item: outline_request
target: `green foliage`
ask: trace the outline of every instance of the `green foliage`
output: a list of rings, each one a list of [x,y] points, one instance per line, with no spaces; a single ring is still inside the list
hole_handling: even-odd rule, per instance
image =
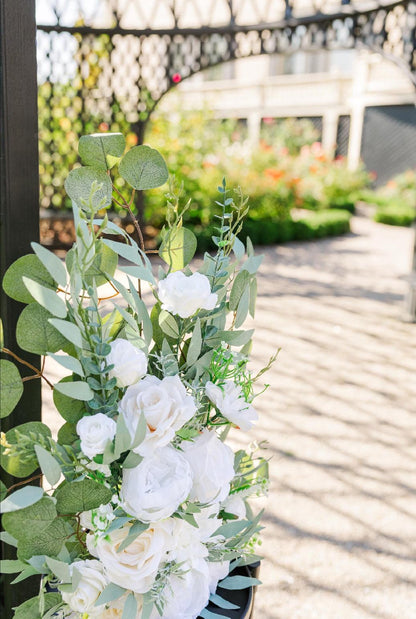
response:
[[[170,272],[180,270],[187,266],[193,258],[197,248],[197,239],[191,230],[182,227],[167,231],[163,238],[163,240],[159,249],[159,256],[168,264]]]
[[[63,386],[61,385],[75,382],[73,376],[63,377],[55,386],[53,393],[53,401],[56,408],[63,418],[68,422],[75,425],[80,418],[86,413],[86,406],[84,402],[78,398],[76,399],[64,393],[58,386]]]
[[[15,427],[7,431],[1,445],[1,465],[3,469],[11,475],[18,477],[27,477],[35,471],[38,465],[36,455],[34,449],[34,444],[45,444],[47,440],[51,435],[50,429],[44,424],[40,422],[28,422]]]
[[[4,276],[3,283],[3,288],[7,295],[13,299],[27,304],[32,303],[35,299],[30,293],[23,281],[23,276],[27,277],[43,286],[55,291],[55,282],[53,278],[36,255],[30,254],[18,258],[7,270]]]
[[[40,611],[40,600],[38,595],[26,601],[15,609],[14,619],[41,619],[42,615]],[[47,593],[43,596],[44,602],[44,611],[47,612],[55,606],[61,601],[61,597],[59,593]]]
[[[416,208],[414,207],[397,204],[395,205],[378,207],[374,215],[374,221],[385,224],[399,226],[409,227],[416,218]]]
[[[85,480],[71,482],[63,485],[56,493],[56,507],[59,513],[64,514],[73,514],[93,509],[98,507],[102,504],[106,504],[111,500],[112,494],[110,489],[90,479],[83,479]]]
[[[42,488],[34,486],[26,486],[23,488],[19,489],[1,501],[1,513],[13,512],[30,506],[39,501],[42,497],[44,493]]]
[[[85,135],[80,138],[78,149],[79,155],[85,165],[102,169],[106,171],[112,168],[121,158],[124,152],[126,144],[124,136],[120,133],[111,133],[101,134],[97,134]]]
[[[44,355],[48,352],[56,352],[65,348],[68,344],[67,339],[49,323],[49,319],[53,317],[51,313],[37,303],[31,303],[24,308],[18,319],[16,330],[16,338],[19,345],[22,349],[40,355]]]
[[[120,175],[136,190],[144,190],[156,188],[166,183],[168,179],[168,170],[165,162],[162,156],[158,151],[147,146],[140,145],[134,147],[125,154],[120,163],[119,168]]]
[[[23,393],[23,384],[18,368],[11,362],[4,359],[0,359],[1,392],[0,395],[0,418],[6,417],[13,411],[20,399]]]
[[[106,172],[96,167],[88,166],[73,169],[69,174],[65,182],[65,189],[69,196],[79,207],[92,214],[111,205],[112,201],[112,188],[111,181]]]

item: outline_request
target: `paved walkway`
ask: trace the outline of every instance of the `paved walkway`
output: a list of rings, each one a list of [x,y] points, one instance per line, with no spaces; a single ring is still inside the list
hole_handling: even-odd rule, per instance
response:
[[[333,239],[268,248],[260,276],[254,364],[258,366],[281,346],[280,358],[266,379],[272,385],[257,403],[262,416],[254,437],[268,440],[271,460],[271,494],[265,517],[263,580],[256,602],[256,619],[350,619],[361,618],[416,619],[416,356],[416,326],[401,322],[403,297],[406,287],[403,277],[409,270],[412,231],[374,224],[364,219],[354,218],[352,235]],[[45,414],[50,415],[50,406],[45,406]]]

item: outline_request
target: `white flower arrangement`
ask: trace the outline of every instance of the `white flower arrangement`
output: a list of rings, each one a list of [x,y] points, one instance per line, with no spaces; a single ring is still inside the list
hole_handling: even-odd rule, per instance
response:
[[[221,197],[215,255],[206,253],[197,272],[188,267],[197,247],[194,235],[182,225],[178,193],[171,181],[167,198],[167,221],[159,254],[168,266],[155,278],[135,220],[139,243],[108,219],[104,211],[114,200],[131,212],[134,191],[160,186],[169,179],[163,157],[147,146],[134,147],[124,155],[125,143],[121,134],[98,134],[81,138],[78,154],[86,165],[70,171],[65,186],[73,204],[77,241],[66,257],[66,266],[52,253],[33,242],[34,254],[22,257],[9,267],[2,285],[9,296],[26,304],[17,323],[17,341],[23,350],[51,357],[67,370],[68,376],[53,386],[39,369],[36,376],[46,379],[53,389],[55,406],[65,422],[54,440],[48,427],[39,421],[18,425],[1,436],[2,467],[15,477],[28,478],[39,466],[50,490],[32,484],[8,489],[2,484],[3,541],[17,548],[17,559],[3,561],[2,571],[18,574],[15,583],[35,574],[43,577],[39,595],[17,608],[15,617],[44,617],[151,619],[177,619],[214,618],[216,608],[231,608],[216,591],[218,582],[223,590],[248,588],[260,582],[248,575],[229,575],[234,569],[256,561],[260,514],[254,514],[248,499],[266,492],[268,480],[267,461],[252,451],[234,451],[224,442],[232,426],[248,432],[259,417],[253,405],[254,385],[263,372],[254,377],[247,367],[253,331],[241,328],[248,315],[254,316],[257,270],[261,262],[248,239],[246,247],[238,238],[248,201],[237,190],[235,203],[224,182],[218,189]],[[16,364],[5,358],[1,359],[2,417],[11,414],[23,393],[23,382]],[[116,162],[124,182],[134,190],[127,200],[112,184],[110,170]],[[103,284],[112,286],[111,311],[98,292]],[[150,313],[141,296],[146,282],[154,298]],[[27,363],[2,345],[2,352],[23,364]]]

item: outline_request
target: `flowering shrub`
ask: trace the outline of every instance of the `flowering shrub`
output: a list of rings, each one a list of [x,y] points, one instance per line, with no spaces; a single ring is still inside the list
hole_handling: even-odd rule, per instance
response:
[[[33,242],[34,253],[16,260],[7,271],[2,285],[9,296],[26,304],[17,322],[17,342],[23,350],[50,357],[67,370],[68,376],[52,386],[55,405],[64,422],[55,441],[48,426],[37,421],[18,425],[1,437],[2,467],[15,477],[27,478],[39,467],[47,483],[8,490],[2,485],[3,541],[17,547],[17,559],[3,561],[2,571],[18,574],[15,583],[35,574],[42,576],[41,593],[16,609],[15,617],[35,617],[177,619],[214,618],[215,608],[231,607],[216,591],[218,582],[223,590],[245,588],[260,582],[249,576],[228,574],[256,559],[260,514],[254,513],[248,499],[265,493],[268,481],[267,462],[252,449],[233,451],[225,441],[232,427],[248,432],[257,420],[255,385],[265,369],[254,376],[247,367],[253,331],[242,328],[248,314],[255,315],[256,273],[262,258],[254,254],[250,240],[245,246],[237,237],[247,211],[247,200],[238,193],[234,199],[224,182],[219,188],[220,213],[214,241],[217,249],[214,255],[206,254],[197,272],[189,267],[197,245],[193,233],[183,226],[177,193],[170,185],[163,240],[159,253],[165,263],[156,280],[142,242],[141,231],[134,219],[139,243],[99,213],[111,206],[115,189],[110,172],[114,164],[133,191],[123,206],[130,213],[134,191],[164,185],[169,175],[161,154],[146,146],[136,146],[124,154],[125,142],[121,134],[97,134],[81,138],[78,151],[85,166],[71,170],[64,184],[73,206],[77,240],[63,264],[54,254]],[[9,359],[1,359],[1,416],[8,416],[18,404],[24,386],[17,366]],[[26,362],[4,346],[2,352],[21,364]],[[151,309],[150,314],[143,300],[144,286]],[[35,375],[47,380],[41,368]],[[104,285],[112,289],[106,297]]]

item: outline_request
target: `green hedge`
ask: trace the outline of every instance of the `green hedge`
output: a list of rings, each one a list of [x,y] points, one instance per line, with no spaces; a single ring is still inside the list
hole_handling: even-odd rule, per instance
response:
[[[309,240],[343,234],[350,231],[350,214],[347,210],[326,209],[316,212],[312,212],[305,218],[296,221],[292,220],[254,219],[248,218],[245,222],[239,237],[244,241],[248,235],[255,245],[269,245],[296,240]],[[213,248],[211,236],[216,233],[213,226],[206,227],[196,226],[192,228],[198,239],[198,251],[203,252]]]
[[[378,207],[373,218],[376,222],[391,225],[408,227],[416,218],[416,209],[409,206],[405,206],[397,204],[396,205],[382,206]]]

